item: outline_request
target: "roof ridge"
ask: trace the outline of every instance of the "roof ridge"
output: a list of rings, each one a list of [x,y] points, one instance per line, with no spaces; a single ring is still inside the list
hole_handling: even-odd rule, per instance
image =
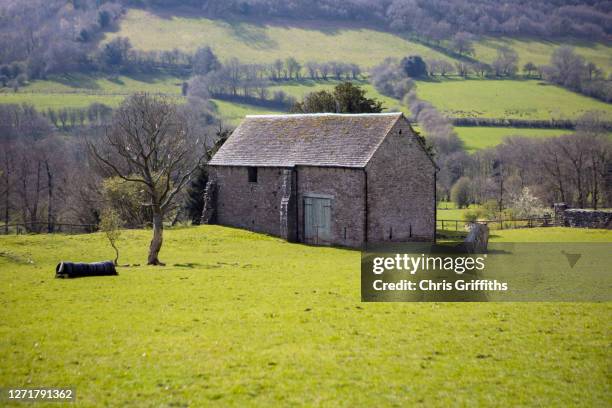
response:
[[[273,114],[251,115],[245,115],[246,118],[280,118],[303,117],[330,116],[347,117],[374,116],[399,116],[403,114],[401,111],[399,112],[370,113],[307,113],[285,114]]]

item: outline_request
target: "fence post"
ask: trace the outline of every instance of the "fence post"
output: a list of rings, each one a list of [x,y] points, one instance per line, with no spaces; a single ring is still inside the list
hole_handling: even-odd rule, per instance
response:
[[[456,226],[455,231],[458,232],[458,222],[456,219],[455,222]]]

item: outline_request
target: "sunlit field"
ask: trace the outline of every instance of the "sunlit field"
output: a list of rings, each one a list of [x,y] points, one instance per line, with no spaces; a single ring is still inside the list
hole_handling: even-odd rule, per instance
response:
[[[90,261],[111,258],[113,253],[101,234],[67,236],[63,235],[0,236],[0,300],[3,312],[0,330],[0,382],[6,386],[74,386],[79,405],[147,406],[146,400],[173,406],[235,405],[348,405],[352,406],[411,405],[438,406],[461,405],[506,405],[605,406],[609,398],[608,360],[610,304],[562,303],[449,304],[441,303],[370,304],[360,302],[359,251],[292,244],[259,234],[216,226],[169,229],[160,257],[167,267],[130,266],[118,268],[119,276],[59,280],[53,279],[55,264],[61,260]],[[583,240],[612,241],[611,232],[552,228],[495,232],[494,240]],[[127,231],[119,242],[121,264],[143,264],[151,231]]]

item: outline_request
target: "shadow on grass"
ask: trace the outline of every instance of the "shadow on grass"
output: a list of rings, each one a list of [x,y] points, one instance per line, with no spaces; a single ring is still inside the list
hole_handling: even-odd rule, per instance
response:
[[[60,83],[60,84],[74,88],[82,89],[95,90],[100,90],[102,89],[97,82],[98,77],[94,75],[80,74],[63,74],[51,78],[51,80]]]

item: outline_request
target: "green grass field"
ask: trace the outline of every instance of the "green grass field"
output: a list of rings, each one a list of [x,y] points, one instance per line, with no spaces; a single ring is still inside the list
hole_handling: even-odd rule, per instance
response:
[[[610,304],[562,303],[445,304],[441,303],[366,304],[360,302],[359,251],[292,244],[254,233],[216,226],[207,226],[167,230],[161,257],[168,267],[122,267],[118,276],[60,280],[53,279],[55,264],[61,260],[93,261],[112,257],[112,251],[101,234],[70,236],[62,235],[0,236],[0,262],[2,317],[0,344],[0,382],[6,387],[74,386],[80,406],[201,406],[214,404],[224,406],[287,405],[318,406],[447,406],[488,405],[605,406],[609,400],[609,328]],[[612,241],[611,231],[554,229],[496,232],[496,240],[523,240],[527,237],[544,240]],[[120,242],[121,263],[143,263],[150,232],[127,230]]]
[[[168,95],[181,101],[181,85],[184,80],[171,76],[151,76],[141,75],[132,77],[126,76],[110,77],[79,74],[68,74],[64,75],[52,76],[47,80],[36,80],[19,89],[17,93],[4,87],[0,93],[0,103],[9,104],[17,104],[26,103],[34,105],[39,110],[66,108],[78,108],[85,107],[95,102],[102,103],[112,107],[118,106],[126,96],[138,92],[145,92]]]
[[[21,104],[26,103],[32,105],[41,111],[49,109],[74,108],[84,108],[95,102],[105,104],[112,107],[117,107],[125,99],[125,95],[105,95],[77,93],[0,93],[0,103],[5,104]]]
[[[242,121],[246,115],[276,114],[284,113],[282,112],[268,109],[252,105],[238,103],[215,99],[213,103],[222,117],[222,120],[233,126],[237,126]]]
[[[114,76],[77,74],[65,74],[63,75],[50,76],[48,80],[37,80],[30,83],[19,90],[19,92],[44,93],[78,93],[108,95],[127,95],[137,92],[146,92],[180,96],[182,83],[187,80],[168,75],[140,75],[128,76],[124,75]]]
[[[575,119],[585,112],[591,110],[598,110],[606,112],[607,116],[612,117],[612,105],[574,93],[553,85],[549,85],[533,80],[514,81],[502,80],[470,80],[452,79],[438,82],[431,82],[419,81],[417,87],[417,92],[420,98],[429,101],[439,109],[450,116],[463,117],[484,117],[530,119]]]
[[[158,15],[144,10],[130,9],[122,20],[119,31],[108,35],[108,40],[118,36],[128,37],[135,47],[144,50],[170,50],[176,48],[187,51],[193,51],[202,45],[209,45],[221,59],[236,57],[247,63],[272,63],[277,57],[282,59],[292,56],[302,62],[311,61],[339,61],[356,63],[366,68],[376,65],[387,57],[402,57],[407,55],[418,54],[424,57],[449,58],[434,50],[391,33],[356,25],[349,25],[336,22],[319,22],[306,20],[302,23],[293,21],[268,19],[264,22],[230,20],[214,20],[190,15],[182,16]]]
[[[612,69],[612,46],[601,43],[587,43],[568,39],[562,42],[552,41],[548,41],[540,39],[518,38],[498,38],[486,37],[474,44],[475,52],[475,57],[480,60],[490,63],[497,58],[497,49],[502,46],[510,47],[518,53],[519,57],[519,67],[521,70],[524,64],[531,61],[537,65],[546,65],[550,63],[550,59],[555,49],[564,46],[570,46],[574,48],[578,54],[583,56],[588,61],[593,62],[605,72],[609,74]]]
[[[454,202],[446,201],[439,201],[437,207],[437,216],[436,214],[438,220],[458,220],[462,221],[466,212],[480,208],[480,206],[476,204],[472,204],[466,208],[457,208]],[[455,228],[452,224],[449,228]]]
[[[495,146],[503,142],[504,138],[511,136],[517,136],[541,138],[544,137],[552,137],[561,135],[574,133],[573,131],[558,129],[540,129],[518,128],[488,127],[455,127],[455,130],[460,138],[464,143],[465,149],[469,152],[474,152],[478,150]]]

